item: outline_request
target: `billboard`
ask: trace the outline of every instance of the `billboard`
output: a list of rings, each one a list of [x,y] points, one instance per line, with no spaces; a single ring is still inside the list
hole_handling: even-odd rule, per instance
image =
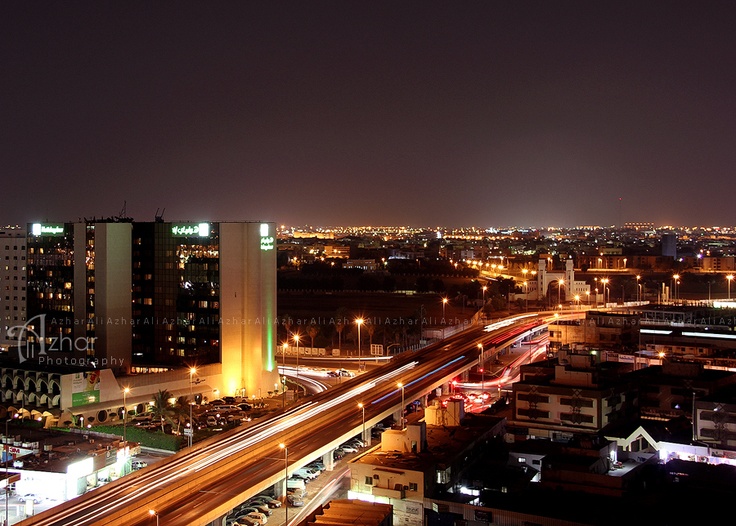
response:
[[[100,370],[74,373],[72,379],[72,407],[80,406],[100,402]]]

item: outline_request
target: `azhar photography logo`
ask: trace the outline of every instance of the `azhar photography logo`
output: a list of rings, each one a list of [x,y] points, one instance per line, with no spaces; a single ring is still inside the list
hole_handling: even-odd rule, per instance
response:
[[[85,352],[94,351],[94,338],[79,337],[75,338],[61,335],[46,337],[46,314],[40,314],[30,319],[22,325],[13,326],[8,329],[8,336],[19,341],[16,347],[19,363],[34,361],[40,364],[57,364],[87,366],[91,362],[86,358],[54,358],[49,353],[68,351]]]

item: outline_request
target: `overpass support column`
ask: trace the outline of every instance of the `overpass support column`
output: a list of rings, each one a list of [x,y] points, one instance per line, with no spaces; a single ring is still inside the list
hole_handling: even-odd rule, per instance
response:
[[[334,468],[334,449],[333,449],[322,455],[322,462],[324,465],[326,471],[332,471]]]

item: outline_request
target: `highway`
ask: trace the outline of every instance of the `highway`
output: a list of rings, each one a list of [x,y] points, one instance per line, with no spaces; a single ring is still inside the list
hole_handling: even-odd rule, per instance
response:
[[[155,524],[148,510],[156,510],[160,523],[169,526],[204,526],[223,516],[249,496],[269,488],[284,477],[285,459],[280,443],[287,445],[289,473],[361,432],[362,413],[357,404],[365,403],[365,424],[370,426],[397,412],[401,406],[402,394],[397,382],[404,384],[404,400],[408,403],[449,381],[478,362],[480,342],[487,359],[505,346],[544,327],[549,320],[549,314],[533,314],[502,321],[491,327],[473,327],[419,351],[403,353],[384,366],[377,367],[286,409],[266,420],[254,422],[199,443],[164,460],[23,521],[21,525],[60,526],[134,526]]]

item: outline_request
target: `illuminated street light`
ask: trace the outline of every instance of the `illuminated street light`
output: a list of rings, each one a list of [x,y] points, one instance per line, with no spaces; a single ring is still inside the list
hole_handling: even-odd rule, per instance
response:
[[[672,277],[673,281],[673,294],[675,302],[677,301],[678,297],[677,290],[677,286],[679,283],[680,275],[675,273]]]
[[[287,389],[286,374],[286,351],[288,348],[288,342],[283,342],[282,347],[283,375],[281,380],[282,382],[282,408],[285,408],[286,394]]]
[[[366,441],[365,424],[365,407],[364,405],[362,402],[358,403],[358,407],[362,410],[362,441],[364,442]]]
[[[10,482],[8,469],[9,451],[8,445],[9,435],[9,430],[8,426],[9,424],[10,418],[6,418],[5,426],[4,449],[5,473],[5,524],[8,525],[10,524],[8,518],[8,503],[10,491]],[[17,418],[19,414],[14,414],[11,418]]]
[[[558,304],[562,303],[561,302],[561,297],[560,290],[561,292],[561,287],[564,286],[564,279],[560,278],[558,281]]]
[[[485,284],[482,288],[482,302],[484,306],[485,304],[485,293],[488,287]]]
[[[288,447],[284,443],[280,443],[278,447],[284,450],[284,478],[285,514],[285,526],[288,526],[288,504],[289,506],[288,497]]]
[[[641,302],[641,284],[639,283],[641,278],[641,276],[640,275],[636,275],[637,289],[637,302]]]
[[[124,431],[123,442],[127,444],[127,434],[126,429],[127,413],[127,402],[126,404],[127,395],[130,391],[130,387],[125,387],[123,391],[124,409],[123,417]]]
[[[158,526],[159,524],[159,515],[157,511],[153,509],[149,509],[149,515],[151,516],[155,516],[156,518],[156,525]]]
[[[364,318],[357,318],[355,321],[357,325],[358,341],[358,349],[359,365],[358,370],[362,372],[361,353],[361,327],[364,322]]]
[[[443,297],[442,300],[442,311],[443,321],[444,323],[445,313],[445,309],[447,302],[448,304],[448,299],[445,297]]]
[[[296,391],[295,389],[296,398],[299,398],[299,388],[300,390],[299,381],[299,348],[300,336],[298,333],[293,335],[293,338],[296,343]]]
[[[728,288],[728,292],[727,299],[729,300],[731,299],[731,295],[730,290],[731,282],[734,278],[734,274],[730,274],[726,276]]]
[[[483,344],[478,342],[477,346],[479,350],[479,366],[482,380],[481,381],[481,391],[484,391],[484,369],[483,365],[484,351]]]
[[[397,385],[401,390],[401,413],[400,411],[401,419],[401,429],[404,429],[404,412],[405,408],[404,395],[404,386],[402,382],[397,383]]]
[[[193,376],[197,371],[196,367],[191,367],[189,371],[189,385],[190,389],[189,410],[189,418],[190,430],[188,438],[189,447],[193,446],[193,434],[194,430],[192,410],[194,401],[193,398],[193,392],[192,388]]]
[[[610,296],[609,298],[609,294],[608,287],[607,286],[609,282],[609,278],[601,278],[601,280],[600,280],[604,287],[603,293],[604,299],[606,306],[609,302]]]

